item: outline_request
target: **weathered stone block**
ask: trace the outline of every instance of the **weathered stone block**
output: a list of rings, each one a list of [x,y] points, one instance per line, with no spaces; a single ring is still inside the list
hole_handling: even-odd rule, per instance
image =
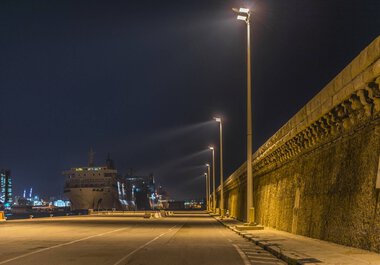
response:
[[[375,76],[379,76],[380,74],[380,59],[378,60],[374,63],[374,64],[372,68],[372,75]]]
[[[355,58],[351,63],[351,68],[350,66],[351,73],[351,77],[354,78],[359,74],[360,74],[365,67],[365,66],[362,61],[363,61],[363,57],[365,57],[366,50],[365,50],[361,52],[358,57]]]
[[[326,99],[322,105],[322,113],[324,114],[331,110],[333,106],[333,101],[331,97],[327,99]]]
[[[352,78],[351,73],[351,67],[350,65],[348,66],[339,74],[342,75],[342,85],[344,86],[351,82]]]
[[[343,86],[343,79],[342,75],[338,74],[340,75],[337,75],[334,79],[334,88],[335,92],[337,92],[341,90]]]
[[[379,59],[380,57],[380,37],[377,37],[367,48],[367,58],[366,67],[367,67],[375,61]]]

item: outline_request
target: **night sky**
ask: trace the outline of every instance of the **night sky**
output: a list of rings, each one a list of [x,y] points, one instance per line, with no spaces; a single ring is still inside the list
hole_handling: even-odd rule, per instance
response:
[[[32,187],[40,195],[61,195],[63,190],[64,176],[60,173],[67,168],[87,165],[89,148],[94,148],[96,164],[103,165],[109,151],[120,173],[125,174],[131,167],[136,175],[155,174],[157,181],[166,187],[173,199],[201,198],[204,193],[203,164],[211,160],[211,153],[205,150],[209,144],[219,145],[218,124],[210,121],[215,114],[222,115],[224,119],[224,165],[226,178],[245,161],[246,153],[246,62],[245,58],[246,28],[244,22],[238,21],[230,8],[242,6],[241,1],[214,0],[170,1],[97,1],[91,0],[33,1],[1,0],[0,8],[0,168],[10,168],[14,179],[15,194],[20,195],[24,188]],[[254,10],[252,35],[254,151],[289,119],[380,33],[380,0],[342,1],[338,0],[257,0],[244,2]],[[219,160],[218,148],[215,156]]]

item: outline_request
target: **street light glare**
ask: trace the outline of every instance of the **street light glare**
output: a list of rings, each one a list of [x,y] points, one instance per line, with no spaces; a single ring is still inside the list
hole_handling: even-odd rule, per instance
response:
[[[247,8],[240,8],[239,11],[240,13],[244,13],[248,14],[250,10]]]
[[[210,151],[211,150],[214,150],[214,147],[213,146],[209,146]]]
[[[246,21],[247,19],[247,17],[246,16],[238,15],[237,18],[239,20]]]
[[[220,117],[214,117],[214,120],[217,122],[221,123],[222,121]]]

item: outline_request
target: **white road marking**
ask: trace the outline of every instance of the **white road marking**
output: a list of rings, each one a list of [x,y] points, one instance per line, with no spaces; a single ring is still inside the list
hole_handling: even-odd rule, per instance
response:
[[[168,230],[171,231],[178,225],[173,226],[173,227]]]
[[[118,229],[114,230],[99,234],[94,235],[79,239],[64,243],[56,245],[42,249],[31,252],[6,260],[0,262],[0,265],[3,264],[22,258],[35,254],[60,247],[69,245],[86,240],[96,237],[102,236],[108,234],[124,230],[127,228],[120,228],[122,229]]]
[[[156,237],[144,244],[139,247],[126,255],[115,263],[112,265],[117,265],[124,261],[125,260],[129,257],[137,252],[143,248],[147,246],[157,240],[161,237],[168,233],[172,231],[177,225],[176,225],[172,227],[166,232],[162,233]]]
[[[244,265],[251,265],[251,264],[248,258],[244,253],[236,244],[232,244],[235,248],[241,257],[244,263]]]

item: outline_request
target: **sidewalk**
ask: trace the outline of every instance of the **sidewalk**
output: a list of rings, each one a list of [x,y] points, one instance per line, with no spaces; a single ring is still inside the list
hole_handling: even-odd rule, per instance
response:
[[[329,242],[297,235],[269,228],[265,228],[264,230],[253,230],[239,231],[234,228],[237,225],[242,225],[242,222],[228,218],[221,220],[217,217],[214,217],[220,222],[227,227],[280,258],[290,264],[299,264],[316,265],[323,264],[346,265],[350,264],[355,265],[380,265],[380,254],[359,249],[340,245]]]

